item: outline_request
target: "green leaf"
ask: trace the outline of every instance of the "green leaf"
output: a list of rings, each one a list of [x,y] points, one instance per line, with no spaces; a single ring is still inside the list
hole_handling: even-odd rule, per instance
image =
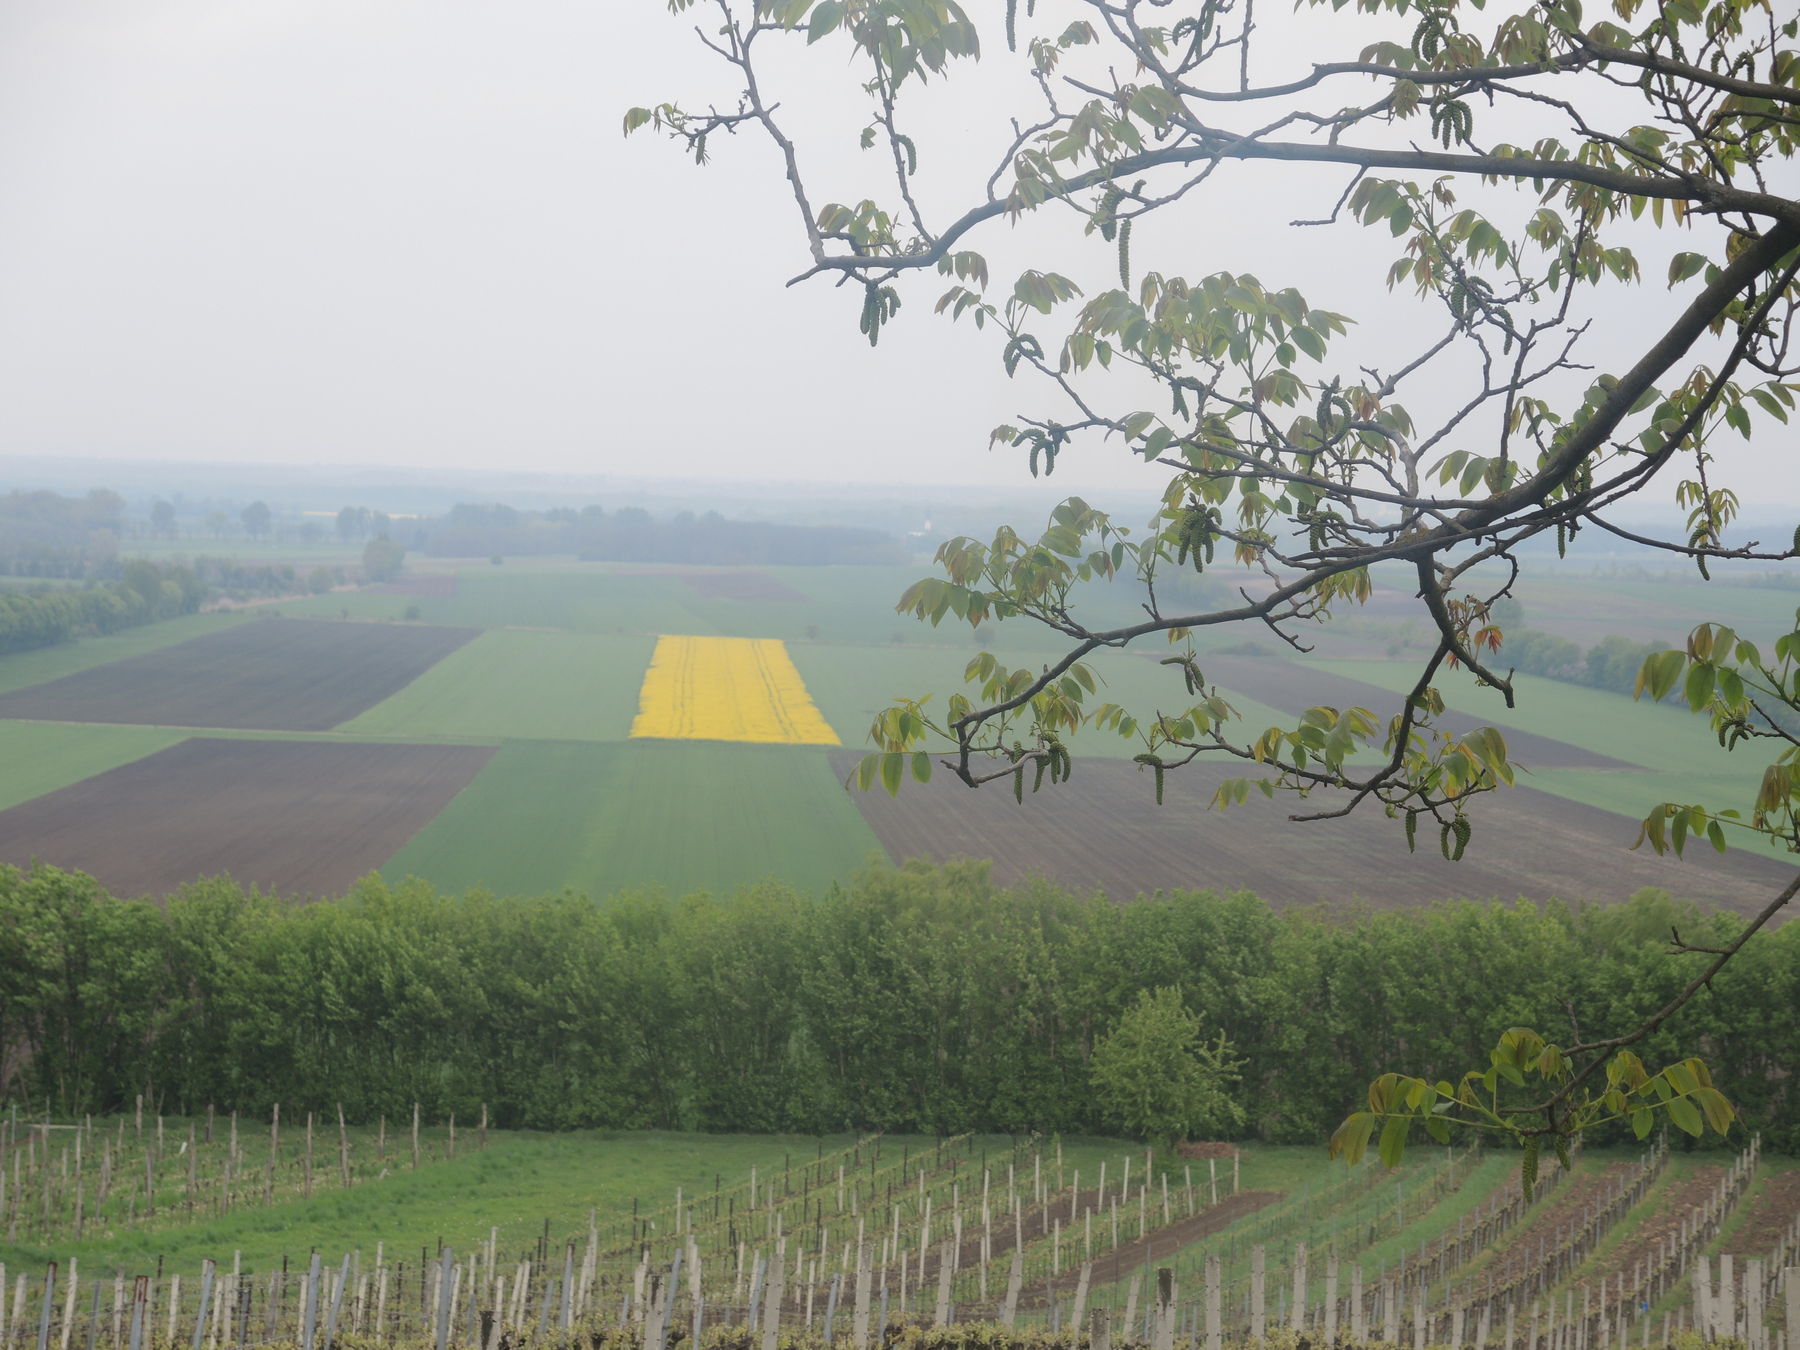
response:
[[[882,784],[891,797],[897,797],[901,787],[906,756],[902,753],[892,752],[883,755],[880,768]]]
[[[810,45],[834,30],[842,19],[844,7],[841,0],[821,0],[810,17],[808,24],[807,43]]]
[[[1704,1122],[1700,1111],[1691,1100],[1684,1097],[1675,1097],[1668,1102],[1667,1107],[1671,1121],[1679,1128],[1693,1137],[1699,1137],[1704,1131]]]
[[[1345,1119],[1331,1136],[1328,1147],[1329,1157],[1342,1159],[1352,1166],[1360,1163],[1365,1154],[1377,1117],[1369,1112],[1355,1112]]]
[[[1379,1145],[1379,1156],[1384,1165],[1390,1167],[1397,1166],[1403,1157],[1411,1119],[1404,1116],[1393,1116],[1384,1122]]]

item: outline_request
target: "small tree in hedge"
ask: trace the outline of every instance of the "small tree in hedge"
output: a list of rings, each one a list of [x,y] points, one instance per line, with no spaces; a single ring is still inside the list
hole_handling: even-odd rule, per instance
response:
[[[1242,1066],[1222,1032],[1214,1041],[1205,1039],[1199,1018],[1184,1007],[1179,989],[1164,987],[1140,992],[1135,1003],[1122,1014],[1112,1030],[1095,1044],[1089,1072],[1106,1117],[1116,1125],[1165,1149],[1184,1137],[1231,1135],[1244,1124],[1245,1112],[1234,1096]]]

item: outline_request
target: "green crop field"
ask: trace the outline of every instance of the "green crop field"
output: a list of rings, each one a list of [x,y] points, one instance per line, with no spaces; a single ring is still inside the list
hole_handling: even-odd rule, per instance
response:
[[[497,630],[488,632],[446,658],[407,687],[339,728],[342,732],[424,740],[478,738],[598,741],[625,739],[637,707],[637,694],[655,642],[648,636]]]
[[[1672,775],[1719,772],[1724,761],[1706,720],[1689,713],[1685,705],[1655,705],[1615,693],[1524,674],[1515,674],[1516,706],[1509,710],[1498,693],[1478,688],[1472,677],[1456,672],[1442,672],[1437,684],[1448,706],[1476,716],[1503,730],[1516,727]],[[1419,674],[1416,664],[1401,661],[1304,659],[1303,664],[1401,692],[1410,687]]]
[[[580,744],[508,742],[473,783],[381,870],[392,880],[413,874],[449,891],[481,887],[500,893],[539,894],[571,887],[599,896],[630,888],[660,888],[673,895],[697,890],[726,891],[770,877],[816,891],[884,854],[834,776],[823,751],[817,748],[668,741]]]
[[[167,748],[188,737],[184,730],[132,726],[0,721],[0,811]]]

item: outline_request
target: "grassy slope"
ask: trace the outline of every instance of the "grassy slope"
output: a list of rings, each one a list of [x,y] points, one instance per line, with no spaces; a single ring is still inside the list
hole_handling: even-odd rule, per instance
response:
[[[581,741],[621,740],[628,736],[640,686],[654,643],[646,636],[491,630],[455,652],[387,700],[340,727],[339,731],[427,740],[478,737]]]
[[[0,811],[172,746],[191,734],[184,730],[143,727],[0,721]]]
[[[172,645],[245,621],[251,615],[240,612],[189,615],[125,630],[112,635],[88,638],[53,647],[0,656],[0,692],[6,692],[53,680],[89,668]]]
[[[882,850],[831,772],[822,749],[648,741],[588,745],[509,741],[469,787],[382,869],[391,879],[414,874],[450,891],[482,886],[502,894],[534,894],[569,887],[599,895],[635,887],[660,887],[674,895],[700,889],[724,891],[771,876],[812,891],[848,874]]]

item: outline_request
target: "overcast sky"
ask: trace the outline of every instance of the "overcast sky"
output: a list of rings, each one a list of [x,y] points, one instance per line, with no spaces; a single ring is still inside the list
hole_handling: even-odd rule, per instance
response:
[[[655,0],[3,0],[0,32],[0,453],[280,463],[332,463],[858,482],[1017,482],[1017,458],[985,450],[989,427],[1044,398],[1003,380],[992,341],[927,315],[939,285],[927,278],[875,352],[856,331],[856,298],[824,285],[784,286],[806,262],[792,205],[769,147],[748,135],[719,146],[716,163],[698,170],[664,141],[619,135],[626,106],[728,87],[690,29]],[[1199,218],[1187,271],[1244,266],[1280,274],[1284,253],[1323,286],[1343,271],[1333,243],[1270,231],[1309,203],[1257,212],[1282,185],[1245,174],[1241,210]],[[953,138],[943,204],[957,197],[1005,120],[1001,104],[961,95],[928,106],[930,127]],[[829,168],[854,170],[855,109],[827,101],[791,109],[834,132]],[[1114,453],[1067,467],[1070,485],[1146,483]],[[1353,309],[1341,296],[1311,294],[1314,303]],[[809,78],[844,72],[830,57]]]

